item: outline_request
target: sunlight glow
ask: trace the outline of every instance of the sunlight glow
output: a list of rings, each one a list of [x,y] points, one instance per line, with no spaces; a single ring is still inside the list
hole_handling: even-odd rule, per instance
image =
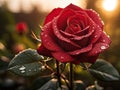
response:
[[[83,7],[83,9],[86,5],[85,2],[86,0],[83,1],[79,0],[47,0],[47,2],[44,0],[37,0],[39,1],[35,3],[40,4],[36,6],[42,6],[40,7],[42,8],[38,7],[39,10],[45,11],[43,12],[48,12],[52,10],[54,8],[60,7],[64,8],[65,7],[71,3],[76,5],[79,6]]]
[[[103,5],[102,5],[105,10],[107,11],[111,11],[115,10],[116,6],[117,6],[118,0],[104,0],[103,3]]]
[[[5,0],[0,0],[0,7],[3,5],[4,1]]]
[[[32,11],[35,6],[39,11],[48,12],[49,12],[54,8],[60,7],[63,8],[70,4],[71,3],[81,7],[84,8],[86,7],[86,0],[5,0],[7,3],[9,10],[16,13],[19,12],[24,11],[22,12],[28,13]]]
[[[20,5],[20,0],[7,0],[7,5],[9,10],[15,13],[20,12],[20,7],[21,3]]]

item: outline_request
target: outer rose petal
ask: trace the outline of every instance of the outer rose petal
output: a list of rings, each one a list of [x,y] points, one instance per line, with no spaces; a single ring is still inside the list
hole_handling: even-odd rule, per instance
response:
[[[89,43],[93,43],[97,42],[100,37],[102,33],[102,31],[100,27],[99,26],[97,27],[98,26],[93,26],[94,31],[95,32],[91,35]]]
[[[48,14],[45,20],[44,25],[50,21],[51,21],[55,18],[54,17],[58,16],[63,9],[61,8],[55,8],[57,9],[53,9],[51,12],[51,13]]]
[[[109,47],[109,44],[103,43],[96,43],[93,47],[93,49],[86,55],[91,56],[93,56],[99,54],[105,50]]]
[[[110,38],[105,34],[107,33],[101,32],[101,35],[94,46],[93,45],[93,49],[88,53],[88,56],[93,56],[102,52],[108,48],[111,42]]]
[[[76,11],[83,11],[83,9],[79,7],[72,4],[68,5],[66,8],[72,9]]]
[[[88,57],[84,55],[82,56],[78,56],[78,58],[71,63],[78,64],[81,62],[85,62],[94,63],[98,57],[100,55],[97,55],[89,57],[88,55]]]
[[[101,35],[101,36],[98,41],[99,42],[105,43],[109,45],[111,42],[110,38],[108,36],[104,31]]]
[[[104,23],[103,22],[99,16],[99,14],[93,10],[91,9],[87,10],[85,10],[89,17],[98,25],[99,25],[102,30],[103,30]]]
[[[51,51],[61,51],[61,49],[59,45],[57,45],[55,38],[56,40],[56,38],[53,33],[51,22],[49,23],[47,23],[43,28],[43,29],[41,33],[41,39],[44,46],[46,48]]]
[[[74,60],[75,59],[71,57],[67,52],[61,51],[59,52],[52,52],[53,57],[57,60],[61,62],[70,62]]]
[[[57,25],[60,30],[65,30],[65,29],[67,25],[67,20],[69,17],[74,15],[75,13],[76,12],[71,9],[65,9],[63,10],[62,11],[59,16],[58,18]]]
[[[49,50],[47,49],[42,45],[37,49],[37,52],[41,55],[47,56],[51,57],[52,56]]]
[[[86,47],[81,49],[80,49],[69,52],[67,52],[71,55],[79,55],[86,52],[90,51],[92,49],[92,45],[91,44]]]

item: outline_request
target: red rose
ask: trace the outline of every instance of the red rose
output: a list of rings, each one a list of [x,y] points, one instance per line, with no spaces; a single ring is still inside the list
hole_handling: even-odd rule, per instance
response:
[[[77,64],[81,62],[85,62],[94,63],[100,53],[108,48],[111,41],[110,40],[108,36],[103,31],[103,23],[99,16],[94,10],[88,9],[83,9],[79,7],[72,4],[71,4],[64,8],[58,8],[54,9],[50,14],[49,13],[45,20],[44,25],[42,29],[41,35],[42,45],[37,49],[38,53],[42,55],[51,56],[61,62],[71,62]]]
[[[28,32],[28,28],[26,23],[22,22],[16,24],[16,29],[17,33],[22,34],[26,34]]]

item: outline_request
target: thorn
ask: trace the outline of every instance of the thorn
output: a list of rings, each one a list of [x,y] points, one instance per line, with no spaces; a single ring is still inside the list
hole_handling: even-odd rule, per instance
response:
[[[39,25],[40,30],[42,31],[42,27],[43,26]]]
[[[32,35],[33,38],[38,41],[41,42],[41,40],[37,37],[36,36],[33,31],[31,31]]]

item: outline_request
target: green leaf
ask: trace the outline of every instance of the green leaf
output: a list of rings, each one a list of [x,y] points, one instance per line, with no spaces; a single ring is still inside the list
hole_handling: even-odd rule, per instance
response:
[[[104,60],[99,59],[92,65],[91,66],[88,70],[89,70],[89,71],[96,79],[104,81],[110,81],[119,80],[120,78],[120,76],[118,72],[111,64]]]
[[[44,65],[41,63],[40,64],[40,60],[43,60],[44,58],[44,57],[38,54],[36,50],[32,49],[27,49],[17,54],[10,62],[8,68],[9,66],[8,70],[15,73],[16,74],[23,76],[30,76],[34,75],[43,71],[43,69],[45,69]]]
[[[39,89],[37,90],[68,90],[67,86],[63,85],[61,85],[62,89],[58,86],[58,82],[57,79],[52,79],[50,80]]]
[[[52,79],[45,84],[39,89],[37,90],[57,90],[58,86],[57,87],[58,84],[57,79]]]
[[[33,83],[31,88],[33,88],[30,90],[36,90],[40,88],[46,83],[50,80],[51,80],[51,76],[44,76],[37,78]]]

